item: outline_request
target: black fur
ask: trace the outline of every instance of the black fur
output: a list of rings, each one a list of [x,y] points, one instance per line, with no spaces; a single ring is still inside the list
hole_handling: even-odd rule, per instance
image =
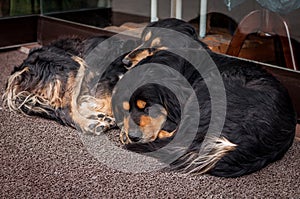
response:
[[[260,169],[272,162],[281,158],[292,144],[295,132],[296,118],[292,103],[286,90],[274,77],[254,64],[247,62],[225,57],[217,54],[211,55],[218,68],[222,77],[226,91],[227,107],[225,124],[221,134],[231,142],[237,145],[237,148],[220,159],[210,173],[217,176],[235,177],[251,173]],[[211,115],[211,104],[208,90],[204,81],[200,75],[194,76],[195,69],[181,58],[167,51],[161,51],[143,62],[164,64],[177,70],[186,77],[191,84],[197,94],[201,116],[196,138],[194,140],[191,145],[184,149],[189,156],[183,156],[173,163],[171,166],[177,169],[181,169],[189,165],[192,160],[198,156],[194,156],[199,150],[207,131]],[[173,95],[160,86],[151,84],[142,87],[133,94],[130,103],[132,107],[131,113],[131,117],[135,118],[135,114],[148,114],[146,113],[139,113],[135,110],[144,111],[137,108],[134,102],[138,99],[143,99],[149,104],[155,103],[165,107],[168,112],[167,122],[163,128],[169,131],[174,130],[179,124],[181,115],[180,110],[181,106]],[[167,144],[171,140],[156,140],[155,142],[146,144],[135,143],[127,145],[127,148],[134,151],[143,152],[153,151]]]
[[[192,39],[198,43],[204,48],[208,50],[209,50],[208,46],[204,43],[199,40],[197,32],[195,30],[192,25],[181,20],[170,18],[172,19],[168,19],[157,21],[158,22],[153,22],[147,25],[142,34],[142,40],[146,36],[149,31],[151,31],[153,36],[153,38],[148,41],[145,42],[143,46],[147,46],[147,43],[151,43],[151,41],[157,37],[154,36],[160,37],[162,42],[162,46],[164,46],[170,48],[182,48],[193,47],[189,41],[191,41],[186,39],[186,37],[188,37]],[[174,31],[174,34],[172,34],[172,31]],[[180,33],[182,34],[177,34]]]
[[[30,68],[29,69],[29,73],[23,73],[18,77],[19,87],[24,91],[32,92],[33,90],[48,84],[56,80],[62,81],[62,92],[65,92],[69,75],[73,75],[76,76],[79,64],[71,58],[73,54],[70,54],[63,49],[59,48],[54,45],[51,45],[40,48],[32,50],[27,57],[20,66],[14,68],[12,74],[22,70],[26,67]],[[25,106],[20,107],[26,114],[31,115],[35,115],[49,119],[55,120],[62,124],[67,125],[74,127],[74,125],[68,113],[69,106],[56,109],[53,107],[42,104],[38,102],[33,107],[39,107],[47,111],[39,112]],[[20,103],[25,99],[20,99]]]
[[[148,28],[154,28],[158,31],[159,31],[159,28],[162,28],[172,30],[186,35],[193,39],[198,41],[198,35],[194,28],[188,23],[184,22],[184,21],[173,18],[169,19],[162,20],[148,24],[146,28],[143,32],[142,36],[143,36],[148,33]],[[153,34],[156,35],[162,35],[158,32],[154,32]],[[158,29],[156,29],[157,27]]]
[[[27,57],[21,65],[15,67],[11,74],[12,76],[28,67],[28,71],[23,73],[14,80],[13,86],[18,86],[18,92],[22,92],[25,91],[31,94],[37,95],[39,100],[36,102],[26,106],[22,104],[28,95],[19,97],[14,103],[20,105],[20,109],[26,114],[30,115],[34,115],[45,118],[55,120],[63,125],[67,125],[72,127],[76,126],[70,114],[70,98],[72,95],[72,89],[68,88],[68,82],[70,77],[76,77],[78,70],[80,66],[78,62],[73,59],[73,57],[78,57],[84,60],[94,48],[98,46],[102,42],[109,38],[105,36],[99,36],[86,39],[76,38],[64,38],[53,42],[48,45],[38,48],[32,49]],[[102,78],[97,77],[99,80],[96,93],[98,96],[103,95],[111,95],[112,89],[119,79],[119,76],[127,71],[122,65],[122,56],[109,65]],[[60,80],[62,86],[59,92],[59,97],[66,100],[63,106],[56,107],[48,104],[43,104],[43,96],[35,90],[45,88],[51,83]],[[121,44],[126,43],[120,40],[116,45],[121,48]],[[68,96],[64,98],[67,94]]]
[[[231,142],[237,145],[236,149],[228,153],[218,161],[214,167],[209,171],[212,175],[228,177],[236,177],[254,172],[281,158],[292,144],[295,135],[296,117],[294,109],[291,100],[287,91],[278,80],[254,63],[249,62],[227,57],[219,54],[214,53],[204,46],[207,52],[215,63],[222,77],[226,92],[227,107],[225,123],[221,135]],[[198,153],[209,126],[211,115],[211,101],[207,86],[203,78],[192,65],[181,57],[168,51],[160,50],[153,55],[142,60],[137,66],[147,63],[156,63],[165,65],[174,69],[181,73],[188,81],[191,85],[196,93],[200,111],[200,118],[196,136],[190,145],[180,151],[185,151],[183,155],[171,164],[171,168],[180,169],[188,168],[192,170],[194,167],[190,165],[192,161],[198,157]],[[149,104],[157,103],[165,108],[168,112],[167,121],[162,129],[175,130],[174,126],[178,126],[181,116],[180,111],[181,107],[177,100],[167,91],[162,86],[154,84],[148,84],[143,86],[134,93],[130,100],[131,109],[130,112],[132,118],[139,118],[142,114],[147,115],[147,112],[136,107],[135,101],[141,98]],[[180,32],[201,43],[195,33],[188,24],[182,21],[172,19],[168,19],[152,23],[148,27],[158,27],[169,28]],[[139,152],[145,152],[154,151],[169,143],[171,139],[163,140],[158,139],[150,143],[133,143],[126,146],[127,149]],[[157,37],[167,39],[161,42],[169,48],[177,47],[172,38],[168,38],[158,31],[152,34],[153,40]],[[167,151],[164,156],[173,155],[176,153],[176,149]],[[181,47],[189,47],[189,40],[178,42],[185,45]],[[209,80],[212,79],[208,70],[205,78]],[[147,34],[147,27],[143,34]],[[152,73],[150,69],[145,73]],[[184,132],[188,134],[192,132]]]

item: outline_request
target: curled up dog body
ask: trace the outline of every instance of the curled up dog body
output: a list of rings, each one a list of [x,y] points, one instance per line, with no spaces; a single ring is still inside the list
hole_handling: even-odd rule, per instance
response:
[[[124,111],[123,127],[121,138],[126,145],[127,149],[147,154],[159,150],[164,154],[154,156],[169,163],[171,169],[192,173],[209,173],[217,176],[236,177],[254,172],[281,158],[292,144],[295,132],[296,116],[291,100],[287,91],[278,80],[254,63],[235,59],[214,53],[199,41],[193,28],[188,24],[182,21],[174,19],[168,19],[153,23],[146,27],[142,35],[142,44],[126,56],[122,62],[130,69],[143,67],[146,75],[141,75],[141,79],[153,78],[153,75],[159,75],[162,81],[175,85],[173,74],[166,72],[163,79],[158,72],[153,72],[151,65],[159,64],[176,71],[187,80],[195,93],[197,104],[194,108],[199,110],[200,114],[199,118],[189,118],[190,113],[185,111],[183,107],[186,103],[191,103],[188,96],[185,102],[179,102],[177,95],[185,90],[183,84],[177,85],[177,92],[160,82],[154,84],[141,81],[142,86],[134,91],[129,100],[122,103]],[[217,93],[213,102],[212,87],[224,87],[226,104],[225,103],[226,115],[219,115],[218,111],[213,110],[212,105],[224,103]],[[224,117],[224,123],[220,132],[209,133],[211,125],[218,120],[218,116]],[[200,58],[201,52],[193,58],[193,51],[205,51],[208,56],[204,59],[212,59],[206,62]],[[198,126],[193,130],[184,130],[183,126],[192,124],[194,119],[199,121]],[[216,82],[218,71],[224,85],[210,84],[208,82]],[[208,68],[211,60],[217,68]],[[174,34],[166,29],[180,33]],[[121,106],[115,109],[120,110]]]

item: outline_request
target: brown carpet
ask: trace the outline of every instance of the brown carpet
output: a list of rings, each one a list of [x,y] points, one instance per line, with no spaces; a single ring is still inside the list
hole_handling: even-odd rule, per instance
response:
[[[0,104],[0,198],[234,198],[300,198],[300,142],[295,142],[284,158],[277,162],[272,164],[260,171],[250,175],[233,179],[220,178],[207,175],[197,176],[191,176],[175,173],[156,171],[141,173],[127,173],[108,167],[88,152],[77,131],[60,125],[52,121],[11,113]],[[0,87],[2,96],[5,83],[14,65],[19,65],[26,55],[16,51],[0,52]]]

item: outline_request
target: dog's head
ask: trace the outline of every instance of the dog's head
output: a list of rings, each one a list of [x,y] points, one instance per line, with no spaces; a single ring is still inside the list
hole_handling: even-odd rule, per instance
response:
[[[148,57],[153,55],[157,52],[161,50],[171,49],[186,48],[191,48],[195,47],[195,43],[207,48],[206,45],[201,42],[200,41],[196,32],[194,28],[188,23],[181,20],[170,18],[172,19],[167,19],[156,22],[150,23],[144,30],[141,37],[141,44],[124,58],[123,62],[128,69],[132,68],[138,64],[142,60]],[[195,40],[197,42],[191,42]]]
[[[120,136],[122,142],[126,144],[139,143],[146,143],[153,142],[159,140],[164,140],[172,138],[176,130],[179,121],[180,115],[180,106],[178,101],[176,97],[168,89],[157,84],[146,84],[135,91],[131,97],[129,101],[124,101],[122,105],[124,110],[127,114],[123,116],[123,125],[122,130]]]

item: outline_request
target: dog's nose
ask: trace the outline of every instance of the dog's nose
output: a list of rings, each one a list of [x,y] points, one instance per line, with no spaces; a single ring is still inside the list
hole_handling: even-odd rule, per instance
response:
[[[139,131],[130,131],[128,134],[129,139],[133,142],[137,142],[141,140],[142,136],[142,133]]]
[[[125,64],[128,68],[129,67],[132,65],[132,61],[128,58],[125,57],[122,61],[124,65]]]

